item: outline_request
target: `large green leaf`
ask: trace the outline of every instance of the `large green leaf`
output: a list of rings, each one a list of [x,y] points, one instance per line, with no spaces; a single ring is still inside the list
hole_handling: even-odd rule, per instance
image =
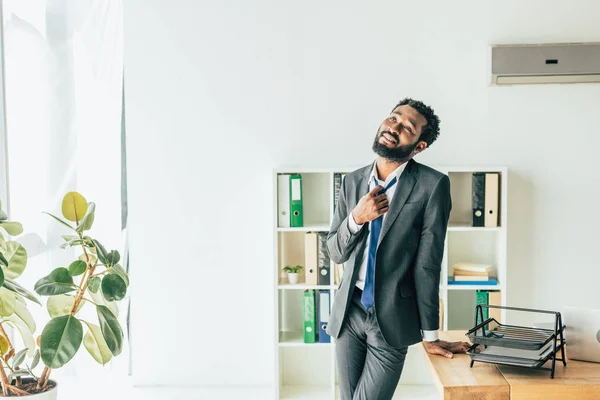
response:
[[[0,208],[0,222],[2,221],[6,221],[8,219],[8,215],[3,211]]]
[[[121,277],[125,282],[128,287],[130,283],[129,278],[126,272],[120,264],[115,264],[110,268],[109,273],[110,274],[115,274]]]
[[[94,239],[92,239],[96,249],[99,260],[105,265],[109,264],[108,263],[107,258],[108,253],[102,244],[98,241]]]
[[[92,293],[97,293],[101,283],[101,278],[97,276],[95,276],[88,279],[88,290]]]
[[[69,224],[60,218],[52,214],[47,212],[42,212],[50,216],[65,226],[71,229],[71,230],[75,230],[76,229]]]
[[[118,301],[122,300],[125,296],[127,291],[127,286],[124,280],[120,276],[116,275],[106,275],[102,280],[101,286],[104,297],[107,301]]]
[[[0,266],[3,267],[8,267],[8,262],[2,253],[1,251],[0,254]]]
[[[63,199],[62,204],[62,213],[64,217],[68,220],[73,222],[77,222],[82,220],[86,214],[88,209],[88,204],[85,198],[77,192],[73,191],[66,194]]]
[[[34,354],[36,346],[35,340],[30,330],[16,314],[11,315],[2,319],[10,324],[14,328],[18,330],[23,341],[24,347],[29,348],[28,355],[31,358]]]
[[[82,274],[86,271],[87,267],[87,265],[84,261],[78,260],[77,260],[70,264],[69,268],[69,272],[71,276],[78,276]]]
[[[0,285],[3,285],[4,283],[4,279],[5,279],[3,270],[4,269],[0,268]]]
[[[116,316],[105,306],[99,304],[97,307],[97,311],[101,329],[103,336],[110,350],[114,356],[121,354],[124,335]]]
[[[73,280],[67,269],[63,267],[59,267],[54,270],[46,277],[40,279],[35,285],[34,289],[39,295],[50,296],[72,292],[78,288],[73,282]]]
[[[5,317],[12,315],[15,311],[16,303],[17,303],[15,294],[11,291],[1,286],[0,291],[0,316]]]
[[[21,223],[12,221],[14,222],[0,222],[0,227],[4,229],[8,234],[12,236],[16,236],[20,235],[23,231],[23,227],[22,227]]]
[[[18,319],[20,319],[29,329],[32,335],[36,330],[36,325],[35,321],[33,317],[25,305],[18,300],[15,304],[15,309],[14,313]],[[13,293],[14,296],[18,296],[16,295]]]
[[[55,369],[63,366],[75,356],[83,340],[83,329],[80,321],[76,318],[70,315],[66,315],[60,317],[54,318],[47,324],[42,333],[40,345],[42,362],[49,367]]]
[[[75,297],[71,295],[62,294],[60,295],[52,296],[48,298],[47,308],[49,315],[53,318],[69,314],[73,306],[74,301]],[[76,312],[79,312],[83,306],[84,302],[81,301]]]
[[[90,292],[90,295],[93,301],[96,305],[103,305],[109,308],[109,309],[117,318],[119,315],[119,311],[118,304],[115,302],[107,302],[104,298],[101,290],[97,290],[99,291],[96,293]]]
[[[20,276],[23,272],[27,264],[27,251],[20,243],[13,241],[6,242],[7,247],[7,251],[4,255],[7,262],[8,260],[8,267],[5,271],[5,276],[9,278],[14,279]]]
[[[95,203],[91,202],[88,205],[87,211],[84,217],[80,222],[76,229],[77,233],[82,233],[87,230],[91,229],[92,226],[94,221],[95,215],[94,216],[95,210]]]
[[[110,361],[112,357],[112,353],[107,344],[100,327],[94,324],[83,321],[87,326],[89,330],[85,334],[83,342],[90,355],[100,364],[104,365]]]
[[[39,305],[41,305],[41,303],[37,297],[26,289],[16,282],[9,278],[5,277],[4,285],[3,286],[9,290],[22,296]]]

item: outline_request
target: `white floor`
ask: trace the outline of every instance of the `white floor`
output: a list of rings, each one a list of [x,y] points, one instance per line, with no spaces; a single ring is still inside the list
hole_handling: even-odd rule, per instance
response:
[[[82,396],[87,400],[105,400],[109,398],[117,400],[236,400],[266,400],[274,398],[272,388],[201,388],[193,387],[183,388],[161,387],[134,387],[126,381],[119,383],[115,382],[101,387],[93,384],[87,385],[79,381],[59,382],[58,395],[58,400],[81,400]],[[440,398],[434,386],[430,385],[400,385],[393,399],[412,400],[436,400]],[[313,396],[296,396],[292,393],[282,398],[298,400],[318,400]]]

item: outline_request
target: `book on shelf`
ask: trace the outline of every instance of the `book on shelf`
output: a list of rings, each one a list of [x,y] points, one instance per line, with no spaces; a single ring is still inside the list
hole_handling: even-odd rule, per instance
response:
[[[330,285],[330,275],[330,259],[329,252],[327,246],[327,232],[318,232],[318,244],[317,248],[318,254],[318,276],[317,280],[319,285]]]
[[[489,277],[489,279],[488,280],[480,281],[466,280],[468,281],[462,280],[456,280],[452,277],[448,277],[448,285],[497,285],[498,283],[497,278],[495,277]]]
[[[485,275],[487,276],[465,276],[458,274],[454,274],[454,280],[458,282],[459,281],[480,282],[484,282],[489,280],[491,276]]]
[[[317,330],[316,305],[316,297],[314,290],[305,290],[303,297],[303,339],[304,343],[316,343],[317,339]]]
[[[472,175],[472,227],[498,227],[499,205],[499,189],[500,177],[499,173],[495,172],[488,173],[484,172],[474,172]]]
[[[277,178],[278,210],[278,227],[282,228],[297,227],[303,227],[303,205],[302,176],[299,174],[279,174]]]
[[[480,305],[488,305],[488,292],[479,290],[477,290],[475,294],[475,306]],[[488,308],[486,307],[482,307],[483,315],[483,319],[484,321],[488,319]]]
[[[473,263],[464,262],[461,262],[453,264],[453,268],[454,272],[459,271],[463,273],[488,273],[490,272],[495,268],[491,265],[487,264]]]
[[[453,265],[453,275],[454,281],[458,282],[463,281],[469,281],[484,282],[490,280],[494,275],[494,270],[493,266],[484,264],[464,263],[458,263]]]
[[[487,306],[501,306],[501,292],[497,291],[477,290],[475,294],[475,306],[479,305],[479,304]],[[483,319],[486,320],[489,318],[493,318],[497,320],[495,321],[501,322],[501,310],[499,309],[484,307],[482,307],[483,315]]]

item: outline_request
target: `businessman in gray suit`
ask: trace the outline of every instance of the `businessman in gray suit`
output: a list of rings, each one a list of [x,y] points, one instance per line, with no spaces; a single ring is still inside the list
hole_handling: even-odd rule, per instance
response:
[[[440,341],[437,336],[439,325],[439,286],[445,236],[451,209],[450,182],[448,176],[413,160],[414,156],[429,147],[439,136],[439,119],[431,108],[419,101],[405,99],[397,104],[378,129],[373,144],[373,150],[377,155],[376,161],[347,175],[342,183],[336,210],[328,237],[328,247],[331,259],[345,266],[341,284],[335,296],[327,331],[336,341],[336,353],[340,391],[344,400],[370,400],[391,399],[400,378],[408,346],[422,341],[427,352],[451,358],[454,353],[467,351],[468,343]]]

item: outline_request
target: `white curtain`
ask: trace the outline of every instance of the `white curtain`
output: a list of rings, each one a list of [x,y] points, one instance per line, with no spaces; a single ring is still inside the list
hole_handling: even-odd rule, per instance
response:
[[[19,239],[29,252],[30,257],[27,269],[20,282],[32,289],[35,281],[56,267],[67,266],[80,254],[76,251],[59,249],[65,229],[41,212],[46,211],[59,215],[61,202],[65,193],[75,190],[96,204],[96,219],[90,235],[99,240],[108,248],[123,251],[121,220],[121,130],[123,59],[122,0],[3,0],[6,109],[9,185],[11,218],[23,223],[25,234]],[[53,377],[95,374],[111,371],[128,374],[128,348],[109,367],[101,368],[82,347],[75,360],[63,368],[53,372]],[[46,310],[32,305],[30,309],[39,322],[37,334],[41,332],[48,318]],[[119,318],[125,324],[126,306]],[[86,315],[92,318],[96,313],[89,309]]]

